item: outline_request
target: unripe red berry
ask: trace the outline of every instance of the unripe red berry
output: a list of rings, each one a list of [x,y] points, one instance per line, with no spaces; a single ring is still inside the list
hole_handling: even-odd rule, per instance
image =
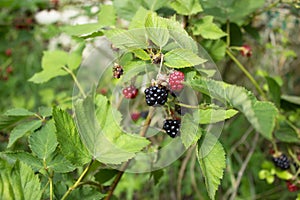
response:
[[[124,88],[122,92],[125,98],[130,99],[134,99],[138,94],[138,89],[134,86],[132,85],[126,88]]]
[[[252,48],[248,45],[244,44],[246,45],[243,45],[241,51],[240,51],[242,56],[245,56],[250,57],[252,54]]]
[[[8,57],[12,55],[12,50],[9,48],[8,50],[7,48],[5,52],[6,56],[8,56]]]
[[[11,74],[13,71],[13,70],[12,66],[8,66],[6,69],[7,74]]]
[[[182,90],[184,86],[182,82],[184,81],[184,73],[183,73],[180,71],[175,71],[171,73],[169,77],[169,84],[170,90],[175,91],[180,91]]]
[[[287,187],[290,192],[294,192],[300,189],[299,187],[290,181],[286,181],[286,183]]]
[[[133,121],[137,121],[140,117],[140,113],[136,112],[135,112],[131,114],[131,118]]]

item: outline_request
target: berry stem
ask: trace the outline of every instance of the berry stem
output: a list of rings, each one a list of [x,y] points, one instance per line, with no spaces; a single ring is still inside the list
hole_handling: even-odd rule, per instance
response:
[[[161,56],[160,65],[158,73],[157,77],[158,76],[162,73],[161,72],[164,58],[164,55],[161,53],[160,52]]]
[[[228,19],[226,22],[226,31],[227,35],[226,40],[227,47],[231,46],[230,45],[230,22]]]
[[[272,140],[271,142],[275,152],[274,155],[278,155],[279,153],[279,151],[275,140]]]
[[[142,127],[140,132],[139,135],[143,137],[146,135],[148,129],[151,122],[152,117],[154,113],[155,108],[153,107],[149,107],[149,111],[146,119],[144,123],[143,127]]]
[[[64,66],[62,68],[69,73],[74,81],[83,97],[86,98],[86,95],[78,80],[75,75],[68,67]]]
[[[231,58],[240,69],[245,74],[255,87],[257,90],[261,95],[263,99],[267,99],[265,94],[257,82],[244,66],[240,63],[232,53],[230,50],[230,49],[227,48],[226,51],[227,55]]]

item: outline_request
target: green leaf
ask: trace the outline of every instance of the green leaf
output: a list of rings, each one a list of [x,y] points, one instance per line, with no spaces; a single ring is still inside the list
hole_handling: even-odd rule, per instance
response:
[[[58,173],[65,173],[73,171],[76,167],[59,152],[55,151],[50,157],[47,157],[46,162],[47,168],[51,169]]]
[[[83,142],[93,156],[95,158],[99,161],[108,164],[119,164],[135,156],[135,153],[139,151],[150,143],[146,138],[135,136],[127,135],[123,133],[119,123],[121,120],[121,114],[110,105],[107,99],[103,96],[98,95],[96,101],[97,109],[95,110],[94,102],[94,98],[89,96],[83,100],[78,100],[75,104],[76,122],[80,133],[82,137]],[[124,141],[130,141],[130,145],[125,143]]]
[[[269,76],[267,76],[265,77],[267,81],[270,94],[271,98],[275,104],[276,105],[279,107],[280,105],[280,101],[281,91],[280,86],[275,79]]]
[[[164,20],[155,13],[149,13],[147,17],[146,16],[145,24],[147,35],[148,35],[150,40],[156,45],[161,48],[166,45],[169,39],[169,33],[167,27],[167,25]]]
[[[134,49],[136,50],[132,50],[132,51],[136,57],[137,57],[142,60],[146,61],[151,59],[149,55],[145,50],[141,49]]]
[[[289,171],[285,170],[277,170],[276,168],[275,172],[276,176],[280,178],[281,179],[285,180],[289,180],[293,178],[293,176]]]
[[[55,127],[53,122],[52,120],[48,122],[47,123],[47,124],[38,131],[37,131],[30,135],[29,141],[30,147],[33,153],[39,157],[39,158],[44,159],[48,158],[55,150],[58,144],[55,133]]]
[[[19,138],[23,137],[26,133],[30,132],[30,133],[38,128],[42,125],[42,121],[40,120],[35,120],[33,121],[25,122],[16,126],[12,131],[10,134],[9,141],[7,148],[10,148]]]
[[[172,50],[165,54],[164,58],[165,60],[164,64],[172,68],[180,68],[189,67],[201,64],[205,62],[206,62],[206,60],[201,58],[190,50],[186,49],[181,49],[180,48]]]
[[[199,124],[209,124],[218,122],[223,121],[226,119],[228,119],[234,116],[239,112],[233,109],[224,110],[222,109],[214,109],[210,108],[208,109],[204,109],[206,110],[200,109],[199,111],[200,121],[199,119]]]
[[[0,130],[7,128],[9,128],[14,125],[18,122],[26,118],[27,117],[21,116],[11,116],[1,115],[0,118]]]
[[[108,30],[104,33],[107,38],[113,43],[115,47],[123,49],[127,49],[131,50],[138,49],[146,49],[148,45],[147,42],[145,35],[145,30],[141,29],[135,30],[112,29],[110,30]]]
[[[272,133],[275,127],[276,116],[278,115],[278,112],[275,106],[269,102],[256,102],[254,105],[254,112],[256,117],[257,117],[259,124],[256,128],[258,130],[259,128],[260,133],[266,138],[270,140],[272,139]]]
[[[145,7],[152,11],[155,11],[167,5],[168,1],[169,0],[143,0],[143,5],[145,5]]]
[[[132,79],[133,78],[138,75],[148,73],[152,71],[154,71],[158,68],[155,65],[149,64],[143,61],[133,61],[126,65],[124,66],[125,72],[123,76],[122,77],[121,81],[125,83],[128,82],[130,82]]]
[[[136,1],[128,0],[114,0],[113,2],[113,6],[115,7],[117,15],[126,20],[131,21],[131,19],[134,15],[136,12],[142,5],[143,0],[134,0]]]
[[[210,55],[215,61],[219,61],[223,59],[225,57],[226,51],[226,44],[223,40],[219,39],[221,40],[204,40],[202,43],[203,47],[207,50]]]
[[[108,181],[110,180],[117,175],[119,171],[118,170],[110,169],[100,169],[102,170],[98,170],[100,171],[96,173],[94,177],[95,177],[95,180],[101,184],[103,184]]]
[[[300,105],[300,97],[299,96],[285,95],[285,94],[281,96],[281,100],[282,99],[294,104]]]
[[[4,114],[4,115],[9,116],[33,116],[35,113],[29,111],[23,108],[12,108],[14,109],[7,110]]]
[[[159,170],[153,171],[151,172],[151,176],[153,176],[154,181],[154,185],[157,185],[162,177],[163,177],[164,173],[165,172],[161,169]]]
[[[29,200],[36,199],[41,199],[42,192],[38,176],[34,174],[34,173],[30,167],[23,163],[18,161],[13,165],[15,166],[11,166],[5,161],[0,159],[0,165],[5,166],[5,168],[0,170],[0,199],[10,200],[19,199]]]
[[[206,188],[208,192],[210,199],[215,199],[215,194],[220,184],[220,180],[221,180],[223,176],[223,172],[226,166],[225,157],[225,152],[221,144],[221,143],[214,139],[209,139],[207,140],[208,144],[205,145],[205,147],[202,146],[197,154],[197,156],[200,166],[203,175],[205,179]],[[205,149],[206,145],[208,145],[213,148],[208,152]]]
[[[220,29],[214,22],[213,24],[213,16],[206,16],[199,20],[194,23],[193,24],[192,30],[194,35],[200,35],[204,38],[206,39],[210,39],[215,40],[223,37],[227,35],[227,34]]]
[[[104,27],[105,26],[112,26],[116,24],[116,12],[113,6],[111,5],[103,5],[100,7],[100,11],[98,15],[99,26],[100,25]]]
[[[43,164],[41,160],[38,158],[27,152],[22,151],[18,151],[16,152],[3,152],[4,155],[8,158],[13,160],[14,161],[19,160],[26,164],[30,166],[33,170],[38,171],[43,168]]]
[[[210,0],[208,1],[204,0],[200,0],[203,9],[205,14],[214,16],[216,19],[225,24],[227,20],[240,24],[242,24],[243,20],[247,17],[252,15],[250,14],[255,11],[264,5],[264,0],[254,0],[242,1],[238,0],[224,1],[220,2],[220,0]]]
[[[145,28],[145,21],[149,13],[151,13],[151,11],[149,11],[142,7],[140,7],[135,14],[130,23],[129,28],[130,29],[138,29]]]
[[[191,15],[196,14],[202,11],[204,11],[203,10],[198,0],[175,0],[171,2],[171,6],[178,14],[185,15]]]
[[[81,37],[86,37],[95,33],[99,33],[96,35],[100,36],[104,34],[102,32],[102,28],[103,26],[98,23],[92,23],[88,24],[84,24],[76,25],[65,26],[61,27],[61,31],[69,35]]]
[[[198,126],[198,123],[195,123],[199,117],[200,116],[196,116],[196,121],[193,115],[187,113],[182,117],[181,124],[180,133],[182,142],[187,150],[189,147],[197,142],[201,136],[201,130]]]
[[[67,52],[57,50],[57,51],[45,51],[42,60],[42,65],[43,71],[42,71],[38,73],[34,74],[35,75],[28,80],[35,83],[41,83],[46,82],[55,77],[65,75],[68,73],[61,68],[66,65],[67,65],[67,60],[65,59],[69,57]]]
[[[275,127],[275,123],[278,112],[276,108],[272,103],[268,102],[262,102],[258,101],[252,93],[244,88],[233,85],[227,84],[223,82],[210,79],[208,79],[201,77],[196,78],[190,78],[186,80],[187,84],[190,84],[193,88],[218,100],[224,103],[228,102],[231,105],[237,109],[245,115],[248,120],[256,130],[262,134],[266,139],[272,139],[272,133]]]
[[[67,58],[67,65],[69,69],[74,70],[78,68],[82,60],[82,58],[81,54],[80,54],[77,52],[73,52],[69,54]]]
[[[81,166],[87,163],[91,160],[91,157],[88,151],[82,142],[79,134],[77,130],[74,122],[70,115],[66,112],[58,108],[54,108],[53,111],[53,117],[55,122],[56,130],[56,134],[62,154],[69,160],[74,164],[77,166]]]
[[[276,129],[274,134],[275,138],[279,140],[280,141],[288,143],[300,143],[297,133],[293,128],[284,121],[282,123],[281,121],[279,128]]]

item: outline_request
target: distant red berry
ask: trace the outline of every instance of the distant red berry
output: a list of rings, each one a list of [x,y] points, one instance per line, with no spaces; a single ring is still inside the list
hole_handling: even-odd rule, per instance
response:
[[[135,112],[131,114],[131,118],[133,121],[137,121],[140,117],[140,113],[136,112]]]
[[[184,73],[183,73],[179,71],[175,71],[171,73],[169,77],[169,84],[170,90],[174,91],[178,91],[182,90],[184,86],[182,82],[184,81]]]
[[[5,81],[9,80],[8,79],[8,76],[6,75],[5,75],[1,78]]]
[[[12,51],[10,48],[8,50],[7,48],[5,52],[6,56],[11,56],[12,55]]]
[[[241,51],[240,51],[242,56],[245,56],[250,57],[252,54],[252,48],[248,45],[244,44],[246,45],[243,45]]]
[[[125,98],[129,99],[133,99],[137,96],[138,92],[138,89],[134,86],[132,85],[126,88],[124,88],[122,92]]]
[[[102,88],[99,90],[100,94],[104,95],[107,94],[108,90],[106,88]]]
[[[297,185],[294,184],[290,181],[286,181],[286,183],[287,187],[290,192],[294,192],[300,189]]]
[[[7,74],[11,74],[13,71],[13,70],[12,66],[8,66],[6,69]]]

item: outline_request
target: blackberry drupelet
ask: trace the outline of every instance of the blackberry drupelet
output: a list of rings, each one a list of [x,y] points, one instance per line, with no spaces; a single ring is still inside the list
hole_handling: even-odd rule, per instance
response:
[[[272,159],[275,165],[276,166],[284,170],[289,169],[290,167],[290,163],[287,156],[284,154],[282,154],[278,157],[273,157],[273,159]]]
[[[177,136],[180,132],[180,120],[176,120],[168,119],[164,121],[163,129],[164,129],[169,136],[173,138]]]
[[[144,90],[146,102],[148,106],[164,105],[167,101],[168,97],[168,92],[165,87],[151,86],[148,88],[146,88],[145,92]]]

